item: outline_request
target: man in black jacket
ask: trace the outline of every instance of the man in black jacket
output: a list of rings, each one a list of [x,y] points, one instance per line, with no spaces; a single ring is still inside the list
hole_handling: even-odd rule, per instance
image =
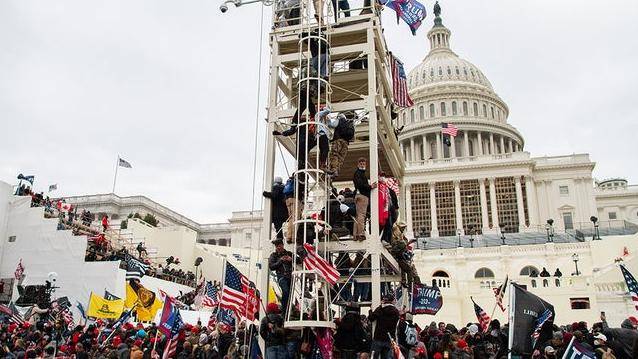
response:
[[[277,240],[274,242],[275,246],[275,251],[269,256],[269,269],[276,272],[277,282],[282,292],[281,305],[284,311],[285,312],[289,298],[290,292],[292,268],[292,253],[284,248],[283,240]]]
[[[400,318],[399,310],[393,305],[394,299],[393,294],[389,294],[385,296],[384,295],[382,304],[373,311],[369,316],[370,322],[376,322],[376,326],[373,337],[372,350],[374,353],[374,358],[389,359],[393,357],[390,339],[396,340],[397,325]]]
[[[371,190],[377,187],[377,182],[370,184],[366,174],[367,160],[364,158],[359,158],[358,163],[358,167],[353,176],[353,182],[357,193],[355,197],[356,212],[357,214],[354,230],[354,241],[361,241],[365,240],[365,223],[367,214],[367,210],[370,199]]]
[[[271,192],[265,191],[263,192],[263,196],[271,200],[271,222],[273,223],[276,233],[276,238],[283,240],[282,224],[288,219],[288,211],[285,200],[285,197],[283,193],[284,187],[281,177],[275,177]]]
[[[283,326],[284,322],[283,318],[276,303],[269,303],[266,308],[266,316],[261,320],[259,332],[265,343],[266,350],[265,355],[265,359],[286,359],[287,355],[285,344],[285,331]]]

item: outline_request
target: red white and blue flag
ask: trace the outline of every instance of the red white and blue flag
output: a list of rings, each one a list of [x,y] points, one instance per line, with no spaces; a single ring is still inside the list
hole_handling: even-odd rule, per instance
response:
[[[202,306],[211,307],[216,307],[219,303],[219,294],[217,288],[213,285],[211,281],[207,281],[205,286],[203,290],[202,301]]]
[[[442,123],[442,128],[441,130],[442,134],[452,136],[450,137],[454,137],[457,136],[458,130],[458,128],[454,125],[450,123]]]
[[[390,55],[391,67],[393,83],[393,91],[394,101],[397,106],[405,108],[413,106],[413,101],[409,95],[408,91],[407,80],[403,64],[402,62],[391,54]]]
[[[307,242],[304,246],[305,251],[306,250],[307,254],[303,260],[304,265],[306,269],[311,270],[315,270],[328,282],[333,285],[336,284],[340,276],[338,270],[330,263],[315,252],[315,248]]]
[[[631,273],[628,271],[624,265],[620,265],[621,271],[625,280],[628,290],[630,296],[634,305],[635,309],[638,310],[638,283]]]
[[[424,5],[415,0],[392,0],[384,1],[382,0],[381,3],[390,8],[395,10],[397,18],[397,24],[400,17],[408,24],[413,35],[416,35],[416,30],[419,28],[426,16],[426,10]]]
[[[165,300],[162,312],[158,329],[166,336],[171,339],[177,335],[184,324],[182,319],[178,307],[174,304],[174,298],[167,295],[164,299]]]
[[[475,313],[479,322],[479,326],[481,327],[481,332],[485,332],[489,326],[490,322],[490,318],[487,314],[480,306],[476,304],[472,297],[471,298],[472,302],[473,302]]]
[[[535,322],[535,326],[534,330],[531,335],[532,339],[532,347],[536,347],[536,344],[539,338],[544,325],[547,321],[552,320],[553,316],[553,311],[548,308],[537,318]]]
[[[250,286],[250,282],[247,277],[242,274],[235,266],[227,262],[226,266],[224,284],[222,291],[220,302],[220,307],[223,308],[232,310],[236,313],[238,317],[245,317],[245,313],[247,304],[247,290]]]

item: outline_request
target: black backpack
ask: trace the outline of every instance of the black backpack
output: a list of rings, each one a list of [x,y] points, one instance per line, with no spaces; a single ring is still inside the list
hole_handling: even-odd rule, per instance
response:
[[[334,131],[338,133],[339,137],[347,141],[352,141],[354,138],[355,130],[353,121],[344,117],[339,119],[339,121],[337,126]]]

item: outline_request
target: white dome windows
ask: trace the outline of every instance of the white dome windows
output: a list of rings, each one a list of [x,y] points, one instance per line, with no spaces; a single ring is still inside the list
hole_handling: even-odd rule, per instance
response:
[[[422,105],[420,106],[419,107],[419,120],[423,121],[424,119],[425,121],[425,113],[424,106]]]
[[[448,65],[447,70],[448,75],[451,75],[452,73],[450,68]]]
[[[413,107],[410,111],[410,123],[414,123],[415,121],[415,111]]]
[[[435,76],[434,68],[431,68],[430,76],[433,77]]]
[[[443,74],[442,68],[440,66],[438,69],[439,76],[442,76]]]
[[[462,107],[463,105],[463,115],[466,116],[468,115],[468,105],[467,101],[464,101]]]
[[[483,112],[482,110],[483,117],[487,118],[488,117],[487,112],[487,107],[484,103],[482,106],[482,108]]]
[[[456,101],[452,101],[452,115],[455,116],[457,115],[457,103]]]
[[[475,101],[473,104],[473,115],[476,117],[478,117],[478,105]]]
[[[460,73],[458,66],[455,68],[456,74],[457,76],[461,74]]]
[[[430,118],[434,118],[435,116],[435,106],[433,103],[429,105],[429,108]]]
[[[446,106],[445,102],[441,102],[440,104],[441,110],[441,116],[445,116],[447,115],[446,112]]]
[[[495,107],[491,106],[491,118],[494,119],[495,119],[495,115],[494,108]]]

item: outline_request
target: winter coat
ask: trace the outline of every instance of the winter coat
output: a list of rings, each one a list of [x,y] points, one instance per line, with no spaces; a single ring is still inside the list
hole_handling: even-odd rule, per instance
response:
[[[367,197],[370,197],[371,187],[367,178],[365,170],[360,170],[362,169],[357,168],[354,174],[353,178],[353,182],[354,186],[358,193]]]
[[[293,257],[292,252],[285,250],[281,252],[274,251],[269,258],[269,269],[275,271],[278,278],[284,277],[285,278],[290,278],[292,271],[292,261],[286,261],[282,260],[282,257],[287,256]]]
[[[399,310],[393,304],[383,304],[378,307],[370,314],[369,319],[370,322],[376,321],[376,326],[373,338],[376,341],[388,342],[389,338],[388,333],[392,338],[396,339],[396,331],[398,322],[400,318]]]
[[[272,214],[271,214],[273,221],[276,219],[284,220],[288,218],[288,214],[287,207],[285,201],[285,197],[283,193],[284,185],[279,183],[274,183],[271,192],[265,191],[263,192],[263,196],[271,199],[271,208]]]
[[[621,325],[621,328],[610,328],[605,320],[602,322],[603,332],[607,337],[613,337],[612,346],[615,350],[616,356],[620,358],[632,358],[634,342],[638,339],[638,331],[634,329],[628,329],[633,327],[627,318]]]
[[[279,314],[269,313],[261,320],[259,332],[262,338],[265,342],[266,347],[269,347],[283,345],[285,344],[285,331],[283,327],[283,317]],[[269,328],[268,324],[272,324],[273,328]]]

